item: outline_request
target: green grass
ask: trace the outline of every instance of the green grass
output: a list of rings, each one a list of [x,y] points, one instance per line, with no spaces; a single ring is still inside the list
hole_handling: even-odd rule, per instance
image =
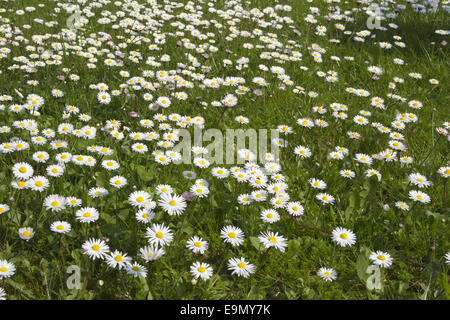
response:
[[[448,196],[445,179],[438,174],[438,169],[449,165],[447,138],[434,130],[448,120],[448,46],[441,43],[447,36],[435,34],[436,29],[449,30],[448,15],[441,4],[437,13],[417,14],[406,1],[396,1],[408,5],[395,19],[381,22],[388,31],[372,30],[376,38],[366,37],[364,42],[358,42],[334,27],[334,23],[341,23],[354,33],[367,29],[365,12],[355,13],[353,22],[325,20],[329,5],[322,1],[280,1],[293,7],[291,12],[275,11],[278,15],[291,17],[294,23],[283,23],[281,29],[258,26],[258,22],[240,17],[234,28],[251,32],[257,28],[265,34],[274,33],[281,44],[280,55],[287,48],[303,53],[302,61],[262,60],[260,54],[273,49],[245,49],[242,44],[265,45],[258,39],[238,36],[230,42],[225,39],[231,32],[222,17],[208,11],[207,3],[194,2],[202,7],[202,20],[215,20],[225,26],[219,30],[211,22],[208,27],[194,26],[204,34],[210,32],[216,35],[205,40],[196,39],[186,29],[184,36],[176,36],[177,28],[170,25],[171,20],[149,32],[137,31],[138,35],[149,38],[149,43],[129,44],[122,52],[139,51],[143,59],[136,64],[125,56],[122,67],[108,67],[104,62],[106,55],[97,56],[96,69],[88,69],[86,59],[71,49],[59,53],[61,64],[39,67],[36,73],[8,69],[12,64],[23,65],[12,58],[36,53],[26,50],[27,45],[53,51],[51,43],[66,41],[52,37],[38,45],[31,40],[32,35],[56,34],[67,27],[68,12],[55,13],[58,1],[45,1],[45,7],[38,7],[38,1],[23,0],[20,7],[34,6],[36,11],[17,16],[18,2],[1,2],[3,24],[20,27],[26,40],[12,45],[4,33],[0,35],[11,52],[0,60],[0,94],[13,96],[13,101],[3,101],[6,110],[0,111],[0,126],[10,126],[12,131],[0,134],[0,144],[17,136],[31,144],[28,150],[0,155],[0,204],[9,204],[10,210],[0,216],[0,259],[16,264],[15,275],[0,282],[9,299],[450,299],[449,275],[444,256],[450,249],[448,238]],[[211,176],[211,168],[202,169],[189,164],[163,166],[156,163],[151,152],[157,149],[156,141],[145,142],[150,152],[141,155],[131,150],[132,141],[122,127],[125,138],[119,142],[100,130],[108,120],[117,119],[132,132],[151,131],[140,126],[139,119],[151,119],[158,112],[168,115],[175,114],[205,118],[205,128],[273,129],[280,125],[292,126],[294,133],[286,136],[288,148],[281,148],[280,163],[291,200],[302,202],[305,214],[296,220],[283,209],[278,209],[281,219],[273,224],[264,223],[259,217],[262,210],[272,208],[269,201],[238,205],[237,196],[255,190],[248,184],[241,184],[231,177],[221,180]],[[200,88],[201,83],[179,73],[194,84],[193,88],[168,89],[163,82],[157,91],[142,90],[114,96],[109,104],[101,106],[89,85],[104,82],[113,91],[126,81],[118,72],[125,69],[132,77],[141,75],[143,70],[178,70],[177,62],[190,66],[186,51],[196,57],[201,65],[210,68],[205,78],[244,77],[250,93],[238,96],[239,104],[224,111],[209,104],[235,91],[236,87]],[[156,186],[169,183],[178,195],[189,190],[194,181],[183,178],[184,170],[190,170],[209,182],[210,196],[190,202],[182,216],[170,216],[159,207],[155,208],[156,217],[146,226],[135,219],[136,208],[129,208],[128,195],[136,190],[148,191],[157,202]],[[32,164],[36,175],[46,175],[45,167],[56,162],[53,156],[62,151],[91,156],[97,160],[114,159],[122,165],[118,170],[109,172],[100,165],[91,168],[68,163],[64,175],[58,178],[47,177],[51,184],[45,191],[17,190],[11,186],[13,164],[22,161]],[[380,132],[369,124],[377,121],[389,127],[397,113],[413,112],[419,121],[407,124],[403,132],[408,151],[398,152],[397,158],[408,155],[415,160],[410,165],[374,160],[371,167],[352,160],[357,153],[374,154],[389,148],[389,135]],[[54,138],[68,141],[68,148],[52,150],[48,143],[41,146],[32,144],[30,132],[13,127],[12,122],[31,118],[37,121],[39,130],[50,128],[56,131],[60,123],[71,123],[76,129],[88,125],[98,128],[95,140],[57,134]],[[111,250],[120,250],[148,269],[147,278],[135,278],[123,271],[108,267],[105,261],[91,260],[83,254],[82,245],[90,237],[106,239]],[[108,32],[116,46],[131,36],[122,29],[97,23],[103,9],[115,14],[120,10],[126,15],[117,19],[133,18],[128,9],[109,3],[91,10],[95,13],[77,34],[81,39],[101,37],[100,32]],[[164,248],[167,253],[160,259],[148,264],[138,256],[139,249],[146,245],[145,229],[153,223],[163,223],[174,232],[174,241]],[[54,213],[45,209],[43,199],[52,194],[81,198],[83,207],[95,207],[100,213],[99,221],[86,225],[75,218],[76,207]],[[394,259],[391,267],[381,270],[382,289],[370,291],[366,286],[370,252],[378,250],[388,252]],[[34,118],[26,110],[16,114],[8,110],[10,105],[26,103],[15,90],[26,96],[33,93],[46,99],[40,116]],[[189,95],[185,101],[173,99],[170,108],[151,112],[141,94],[149,92],[156,98],[184,90]],[[407,181],[410,173],[424,174],[432,185],[422,190],[432,198],[429,204],[414,203],[408,196],[408,191],[420,189]],[[263,248],[256,237],[265,229],[277,232],[289,240],[286,252]],[[256,266],[256,272],[248,278],[237,277],[227,270],[227,259],[241,256]],[[338,227],[348,228],[357,235],[357,244],[345,248],[338,246],[327,233],[313,228],[331,231]],[[220,238],[220,229],[229,224],[239,227],[246,233],[242,246],[232,247]],[[336,198],[334,205],[321,205],[308,183],[309,177],[324,180],[327,184],[326,192]],[[197,261],[208,263],[214,269],[210,280],[193,282],[190,266]],[[205,56],[177,44],[184,37],[197,46],[213,39],[218,51]],[[281,82],[270,71],[264,72],[259,69],[260,64],[283,67],[295,85],[279,89]],[[316,36],[305,20],[310,6],[320,8],[317,25],[327,26],[326,36]],[[186,249],[186,241],[196,234],[209,242],[209,248],[203,256]],[[68,289],[66,270],[71,264],[81,267],[81,290]],[[65,105],[73,105],[93,118],[86,123],[75,117],[61,119]],[[304,129],[295,122],[304,117],[327,120],[329,127]],[[59,219],[71,223],[72,231],[62,235],[50,231],[50,225]],[[345,121],[333,118],[330,103],[346,104],[348,117]],[[424,103],[420,110],[411,109],[407,103],[387,98],[389,92]],[[333,268],[338,274],[336,281],[326,282],[316,274],[321,267]],[[243,9],[276,7],[272,0],[242,2]],[[337,146],[349,148],[349,154],[341,161],[330,160],[327,156]],[[359,126],[351,119],[363,109],[372,112],[367,126]],[[115,154],[103,157],[89,152],[85,148],[94,145],[109,147]],[[108,180],[116,174],[127,178],[128,183],[122,190],[111,187]],[[322,63],[315,63],[309,48],[314,43],[325,49]],[[292,152],[298,144],[311,148],[312,157],[302,160]],[[251,82],[254,77],[264,77],[269,84],[258,97],[251,92],[259,86]],[[20,240],[17,229],[32,226],[36,235],[29,241]],[[106,187],[110,195],[94,199],[87,194],[91,187]],[[169,33],[157,52],[147,47],[155,42],[155,33]],[[47,151],[51,157],[47,163],[37,163],[31,158],[35,151]],[[155,68],[144,63],[149,56],[158,61],[164,53],[172,59]],[[339,82],[329,83],[315,73],[337,71]],[[380,96],[388,107],[384,111],[370,106],[370,98]],[[368,90],[371,97],[358,97],[344,91],[349,87]],[[374,65],[384,69],[378,80],[371,80],[367,67]],[[357,175],[351,181],[338,176],[341,169],[352,169]],[[248,69],[236,70],[236,59],[249,57]],[[364,171],[370,168],[380,171],[381,180],[365,177]],[[405,201],[412,210],[408,213],[393,206],[396,201]],[[179,16],[188,9],[181,7],[172,11],[184,25],[192,24]],[[357,7],[352,1],[337,3],[343,11]],[[404,78],[394,90],[387,88],[393,77]],[[240,125],[234,120],[239,114],[249,118],[249,125]],[[357,140],[348,139],[347,131],[358,131],[363,138]],[[389,51],[378,47],[377,41],[389,42],[394,45]],[[233,8],[218,0],[213,7],[226,11]],[[313,106],[324,106],[328,111],[323,115],[312,112]],[[35,22],[35,18],[59,23],[52,27]],[[64,91],[64,97],[56,98],[51,95],[52,88]],[[393,36],[400,36],[405,48],[395,47]],[[420,72],[422,80],[411,79],[409,72]],[[72,72],[81,78],[77,82],[66,79]],[[304,87],[306,94],[293,93],[295,86]],[[117,50],[102,42],[97,49]],[[233,60],[233,66],[223,67],[223,59]],[[393,58],[404,59],[405,65],[393,64]],[[439,79],[439,86],[429,84],[431,78]],[[40,82],[36,87],[26,84],[32,79]],[[310,90],[319,93],[317,98],[308,97]],[[397,24],[399,29],[387,27],[390,22]],[[354,56],[354,61],[345,61],[344,56]],[[341,62],[332,61],[331,56],[341,57]],[[335,44],[329,41],[332,37],[341,41]],[[137,2],[150,8],[146,0]],[[85,44],[83,51],[95,45]],[[132,110],[140,116],[130,117]],[[205,72],[199,66],[194,72]],[[65,81],[56,78],[65,74]]]

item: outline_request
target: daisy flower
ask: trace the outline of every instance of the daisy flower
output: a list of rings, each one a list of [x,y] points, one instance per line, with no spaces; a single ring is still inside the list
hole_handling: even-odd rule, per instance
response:
[[[398,201],[400,202],[396,202],[395,205],[395,206],[401,210],[407,211],[408,209],[409,211],[409,206],[404,202]]]
[[[117,250],[116,250],[107,255],[106,256],[106,261],[107,265],[113,268],[118,267],[119,271],[123,268],[127,269],[126,268],[131,265],[131,258],[126,255],[126,254],[121,252]]]
[[[109,246],[103,240],[91,238],[83,243],[82,248],[84,250],[84,254],[88,255],[91,259],[95,260],[96,259],[104,259],[107,255],[109,251]]]
[[[14,264],[9,262],[5,260],[0,260],[0,280],[5,278],[9,278],[15,274],[15,271],[16,269]]]
[[[272,209],[267,209],[262,211],[260,216],[263,221],[267,223],[272,223],[276,222],[280,220],[280,216],[278,212],[276,210]]]
[[[411,200],[416,201],[423,203],[429,203],[431,200],[431,198],[425,193],[421,191],[412,190],[410,191],[409,192],[409,197]]]
[[[239,195],[237,201],[238,199],[238,203],[242,205],[247,205],[251,203],[252,201],[252,199],[250,195],[246,194],[241,194],[243,195]]]
[[[114,160],[105,160],[103,161],[102,162],[102,167],[108,170],[115,170],[119,168],[120,167],[119,163]]]
[[[252,191],[251,196],[254,201],[259,202],[265,201],[267,197],[267,192],[264,190],[263,189],[259,189],[259,190]]]
[[[207,197],[208,193],[209,195],[209,190],[207,187],[200,185],[194,184],[189,190],[197,196],[201,198]]]
[[[131,263],[133,264],[127,264],[125,267],[127,274],[132,275],[135,277],[144,277],[144,279],[147,275],[147,269],[143,266],[136,263]]]
[[[20,238],[26,241],[30,240],[34,236],[34,232],[33,228],[29,227],[19,228],[18,233]]]
[[[450,252],[446,253],[448,254],[445,254],[444,258],[445,260],[445,264],[450,265]]]
[[[59,177],[63,175],[64,173],[64,167],[60,165],[51,165],[46,168],[47,175],[51,176],[52,177]]]
[[[320,190],[326,189],[327,186],[325,182],[321,180],[313,178],[312,178],[307,181],[310,183],[311,187],[318,189],[322,189]]]
[[[82,208],[81,208],[75,212],[75,215],[80,222],[85,223],[89,223],[97,221],[99,217],[99,213],[98,212],[95,208],[91,207],[84,207]]]
[[[162,248],[158,248],[158,246],[156,245],[150,245],[139,249],[141,250],[140,251],[140,256],[147,262],[158,260],[160,258],[165,254],[165,252]]]
[[[336,279],[337,278],[337,274],[335,270],[330,268],[322,268],[324,267],[320,268],[317,274],[323,279],[330,282]]]
[[[66,204],[66,200],[65,197],[58,195],[53,194],[46,197],[44,201],[44,205],[48,211],[49,210],[56,212],[60,211],[64,209]]]
[[[205,168],[209,167],[210,163],[207,159],[199,157],[197,157],[193,159],[193,164],[201,168]]]
[[[312,153],[311,152],[309,148],[302,146],[296,146],[294,150],[294,154],[295,154],[301,157],[302,158],[306,158],[310,157]]]
[[[340,174],[342,177],[350,179],[355,177],[355,173],[353,171],[349,170],[342,170],[341,169]]]
[[[225,178],[229,176],[229,171],[225,168],[219,167],[211,169],[211,172],[213,176],[219,179],[221,179]]]
[[[351,231],[347,229],[338,227],[332,231],[332,240],[336,242],[338,244],[343,247],[347,246],[351,246],[355,244],[356,242],[356,235]]]
[[[266,248],[274,247],[282,252],[284,252],[288,244],[287,239],[282,236],[278,235],[278,233],[274,233],[269,231],[264,232],[259,235],[258,239],[264,246]]]
[[[163,193],[162,193],[158,202],[158,205],[164,209],[164,211],[170,215],[180,215],[183,213],[187,206],[185,199],[181,196],[175,194]],[[198,190],[200,187],[202,186],[198,186]],[[202,189],[202,190],[206,192],[206,191]]]
[[[443,177],[446,178],[450,177],[450,167],[441,167],[438,169],[438,173]]]
[[[304,214],[304,209],[300,202],[288,202],[285,207],[285,208],[290,215],[295,216],[299,216]]]
[[[74,207],[81,206],[82,202],[82,200],[75,197],[67,197],[66,200],[66,204],[70,207]]]
[[[119,189],[127,185],[127,179],[121,176],[113,176],[109,181],[111,186],[115,187],[115,188]]]
[[[229,243],[233,246],[237,246],[241,245],[244,241],[244,234],[242,230],[240,228],[232,226],[226,226],[222,228],[220,237],[227,243]]]
[[[147,224],[148,223],[155,217],[155,213],[153,211],[146,209],[140,209],[136,214],[136,218],[139,222]]]
[[[373,160],[372,159],[371,157],[365,154],[356,154],[355,156],[355,160],[358,162],[365,164],[371,165]]]
[[[228,270],[232,271],[232,274],[236,274],[241,277],[247,278],[248,277],[255,272],[256,267],[248,262],[242,257],[240,258],[231,258],[229,259],[227,264],[228,268]]]
[[[326,193],[320,193],[316,195],[316,199],[320,200],[323,204],[329,204],[334,202],[335,198],[332,196]]]
[[[427,187],[431,185],[431,182],[427,180],[428,179],[424,176],[418,173],[414,173],[409,175],[409,181],[413,184],[421,188]]]
[[[173,191],[172,187],[169,185],[158,185],[156,188],[156,192],[159,196],[160,195],[163,193],[167,193],[171,194]]]
[[[189,180],[191,180],[196,179],[197,175],[194,171],[183,171],[183,177]]]
[[[167,227],[162,224],[155,224],[146,229],[146,238],[148,238],[149,243],[158,245],[162,247],[170,243],[173,239],[173,234],[171,230]]]
[[[10,208],[7,204],[0,204],[0,214],[2,214],[8,212]]]
[[[23,162],[18,162],[20,163],[16,163],[12,168],[12,171],[15,178],[21,180],[26,180],[30,178],[33,175],[34,171],[32,167],[32,166],[27,163]]]
[[[212,275],[213,274],[213,270],[208,263],[195,262],[192,266],[191,264],[190,271],[191,273],[195,278],[196,279],[200,278],[204,280],[208,280]]]
[[[150,194],[144,191],[135,191],[129,195],[128,200],[131,205],[137,207],[144,207],[146,203],[150,201]]]
[[[205,252],[208,248],[208,242],[203,240],[200,237],[194,236],[188,240],[187,243],[186,247],[190,250],[196,253],[204,254]]]
[[[50,230],[54,232],[63,234],[71,231],[71,226],[68,222],[64,221],[56,221],[52,223],[50,227]]]
[[[385,268],[389,268],[392,264],[393,259],[392,258],[389,254],[381,251],[375,251],[377,252],[372,252],[369,257],[370,260],[372,260],[373,264]]]

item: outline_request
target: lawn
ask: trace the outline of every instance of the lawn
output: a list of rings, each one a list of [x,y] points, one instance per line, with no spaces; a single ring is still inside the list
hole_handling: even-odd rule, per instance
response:
[[[267,300],[316,299],[402,299],[445,300],[450,298],[449,271],[450,259],[448,194],[450,126],[448,36],[450,28],[449,1],[341,1],[337,0],[179,1],[66,1],[1,1],[0,7],[0,299],[263,299]]]

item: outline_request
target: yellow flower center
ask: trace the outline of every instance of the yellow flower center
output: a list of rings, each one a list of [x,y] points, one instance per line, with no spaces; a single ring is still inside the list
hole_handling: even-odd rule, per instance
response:
[[[201,265],[199,268],[198,266],[198,271],[202,273],[203,273],[207,270],[203,267]]]
[[[100,246],[98,244],[94,244],[94,246],[93,244],[91,248],[95,251],[99,251],[100,250]]]
[[[140,268],[138,266],[134,266],[131,268],[135,271],[140,271]]]
[[[19,181],[18,184],[19,187],[25,187],[26,186],[26,182],[22,181]]]
[[[348,237],[346,233],[342,233],[340,236],[340,238],[345,240],[345,239],[349,238]]]
[[[386,257],[382,255],[378,255],[377,257],[378,259],[383,261],[386,260]]]
[[[124,261],[123,260],[123,256],[119,254],[119,256],[118,254],[115,258],[115,261],[120,262]]]
[[[28,231],[25,231],[21,234],[27,237],[28,237],[32,234]]]
[[[246,267],[245,263],[241,262],[239,264],[238,262],[238,267],[242,269]]]
[[[65,229],[64,228],[64,226],[62,225],[58,225],[56,228],[56,229],[61,230]]]
[[[157,238],[162,239],[163,237],[163,233],[161,232],[157,232],[156,235]]]
[[[169,203],[169,205],[174,206],[176,205],[176,201],[175,200],[171,200]]]
[[[149,216],[149,214],[145,213],[141,216],[145,219],[147,219]]]
[[[268,240],[269,240],[273,243],[275,243],[273,244],[277,243],[277,239],[274,237],[269,237]]]
[[[7,270],[7,268],[5,267],[1,267],[0,270],[1,272],[5,273]]]
[[[27,171],[25,167],[20,167],[19,170],[21,173],[25,173]]]
[[[60,203],[56,200],[55,200],[50,204],[54,207],[57,207],[59,204]]]
[[[195,241],[194,246],[199,247],[201,247],[201,243],[200,242],[196,242]]]
[[[236,238],[236,234],[233,232],[229,232],[228,235],[230,238]]]
[[[324,275],[328,277],[332,275],[331,274],[330,272],[325,272]]]
[[[42,181],[36,181],[35,184],[37,187],[41,187],[43,185]]]

